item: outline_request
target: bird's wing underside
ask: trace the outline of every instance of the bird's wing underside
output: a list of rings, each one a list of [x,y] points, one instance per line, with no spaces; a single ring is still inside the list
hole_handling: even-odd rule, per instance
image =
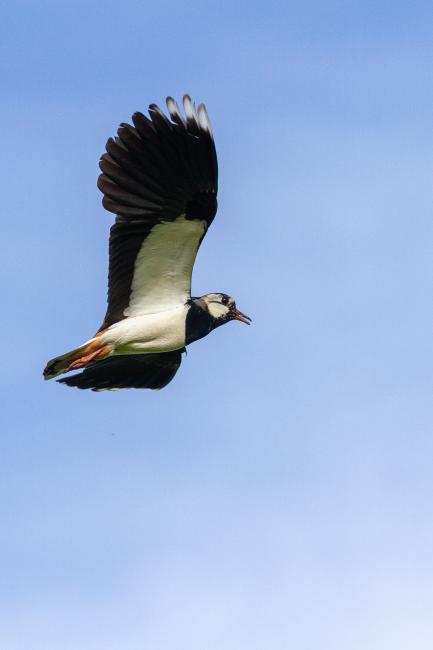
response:
[[[160,389],[166,386],[174,377],[181,363],[181,354],[183,349],[172,352],[148,354],[115,355],[99,361],[92,362],[80,373],[57,380],[61,383],[82,389],[91,389],[95,391],[124,389],[129,388],[139,388]]]
[[[217,207],[217,160],[212,131],[205,107],[202,103],[196,109],[188,95],[183,100],[185,117],[172,98],[166,99],[171,120],[153,103],[149,108],[150,119],[138,112],[132,116],[133,125],[121,124],[116,137],[107,141],[106,152],[100,160],[101,173],[97,185],[104,194],[103,207],[117,215],[110,233],[109,258],[108,309],[101,330],[127,317],[162,311],[186,302],[190,298],[192,269],[200,243],[215,215]]]

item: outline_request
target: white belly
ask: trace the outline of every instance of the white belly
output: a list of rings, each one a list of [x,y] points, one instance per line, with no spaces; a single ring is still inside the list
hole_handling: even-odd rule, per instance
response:
[[[113,354],[152,353],[173,351],[185,347],[185,323],[188,305],[181,306],[165,311],[127,318],[111,326],[101,337],[101,342],[113,347]]]

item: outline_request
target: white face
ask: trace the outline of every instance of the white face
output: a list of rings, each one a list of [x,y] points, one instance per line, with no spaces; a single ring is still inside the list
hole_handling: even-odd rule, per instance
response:
[[[208,311],[213,318],[218,319],[222,319],[227,318],[231,310],[235,309],[235,301],[230,297],[225,294],[217,293],[213,293],[202,296],[202,300],[206,303]]]

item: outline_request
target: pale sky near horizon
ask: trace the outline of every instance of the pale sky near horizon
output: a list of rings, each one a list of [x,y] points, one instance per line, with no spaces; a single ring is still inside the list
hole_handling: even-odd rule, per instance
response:
[[[257,2],[35,2],[5,2],[0,12],[2,226],[2,340],[0,468],[0,649],[14,650],[430,650],[433,646],[433,439],[432,110],[432,2],[339,1]],[[113,217],[103,211],[95,180],[106,139],[135,111],[185,93],[206,103],[215,133],[220,167],[219,213],[201,248],[193,279],[193,294],[224,290],[235,297],[241,310],[254,318],[251,328],[233,322],[191,346],[176,379],[164,390],[93,394],[41,381],[46,360],[88,339],[103,318],[106,292],[107,234]]]

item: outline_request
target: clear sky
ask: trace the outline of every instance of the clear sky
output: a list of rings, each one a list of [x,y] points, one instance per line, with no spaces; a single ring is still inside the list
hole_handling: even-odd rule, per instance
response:
[[[9,650],[432,650],[433,644],[433,273],[432,3],[395,0],[252,2],[11,1],[2,5],[0,49],[2,138],[0,164],[2,193],[0,519],[0,647]],[[216,137],[220,167],[220,210],[199,254],[193,281],[194,295],[216,290],[230,293],[254,322],[251,328],[233,322],[192,346],[175,380],[162,392],[135,391],[95,394],[41,381],[44,362],[87,339],[101,322],[105,307],[108,228],[113,218],[102,209],[96,179],[105,141],[134,111],[186,92],[207,104]]]

